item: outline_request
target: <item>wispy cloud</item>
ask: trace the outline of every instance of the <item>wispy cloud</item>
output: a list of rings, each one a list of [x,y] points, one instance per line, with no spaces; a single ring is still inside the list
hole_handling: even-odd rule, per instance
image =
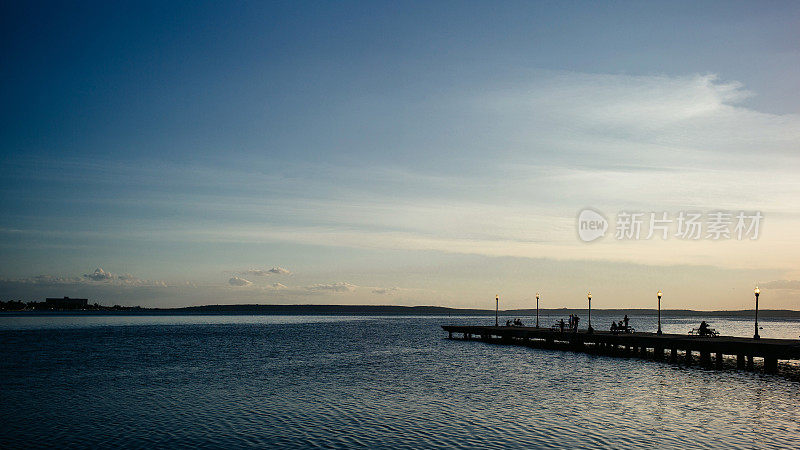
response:
[[[697,265],[774,271],[765,279],[790,278],[762,284],[764,288],[796,290],[798,241],[794,239],[800,218],[800,187],[796,175],[800,169],[800,115],[768,114],[748,107],[749,92],[742,84],[706,74],[679,76],[641,76],[539,72],[522,82],[451,89],[432,99],[406,105],[407,117],[394,114],[384,102],[365,102],[368,112],[353,119],[368,135],[376,130],[398,138],[391,145],[403,152],[404,158],[383,158],[371,141],[358,141],[341,160],[358,162],[338,166],[312,159],[283,161],[279,169],[256,158],[240,158],[229,164],[186,167],[168,165],[159,160],[145,165],[97,161],[73,162],[70,172],[111,194],[99,197],[64,189],[63,205],[81,205],[80,214],[96,217],[108,225],[99,232],[68,224],[83,222],[38,220],[28,228],[19,223],[0,230],[0,243],[25,252],[24,245],[92,247],[98,242],[176,243],[191,252],[207,244],[238,244],[250,256],[213,283],[244,298],[258,288],[276,296],[313,296],[319,293],[356,292],[346,297],[389,295],[398,291],[362,276],[374,268],[363,269],[359,279],[362,289],[348,283],[310,284],[349,276],[327,274],[324,262],[294,287],[270,282],[292,273],[283,267],[261,266],[263,255],[288,264],[298,247],[312,260],[338,247],[344,260],[352,254],[406,255],[412,272],[429,263],[428,255],[445,255],[455,267],[472,255],[583,262],[589,260],[601,267],[609,261],[648,265],[680,266]],[[762,236],[755,242],[617,242],[607,237],[588,248],[575,238],[575,213],[590,205],[611,216],[622,209],[659,210],[706,209],[761,210],[766,217]],[[70,182],[62,176],[64,162],[41,159],[15,165],[14,177],[55,191],[60,186],[47,181]],[[27,280],[31,284],[156,284],[132,276],[111,274],[99,268],[76,278],[41,276]],[[155,211],[180,211],[159,220],[129,216],[122,204]],[[30,203],[53,196],[20,192],[21,200]],[[210,261],[221,255],[220,245],[212,245],[205,255]],[[378,271],[393,267],[375,264]]]
[[[386,295],[390,295],[395,293],[399,291],[399,288],[395,287],[390,287],[386,288],[376,288],[371,291],[373,294]]]
[[[355,290],[358,286],[345,282],[335,282],[337,283],[320,284],[316,284],[306,287],[307,290],[312,291],[318,291],[341,292],[351,292]]]
[[[770,289],[791,290],[795,291],[800,289],[800,280],[776,280],[760,283],[760,288]]]

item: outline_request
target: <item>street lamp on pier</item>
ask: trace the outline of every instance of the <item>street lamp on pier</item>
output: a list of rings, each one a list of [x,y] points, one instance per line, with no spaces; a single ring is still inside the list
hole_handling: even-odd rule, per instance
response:
[[[753,338],[756,339],[760,339],[759,333],[758,322],[758,302],[760,291],[759,287],[757,285],[754,290],[755,298],[755,332]]]
[[[587,293],[588,303],[588,324],[587,333],[593,333],[593,329],[591,323],[591,303],[592,295],[590,291]]]
[[[496,295],[496,322],[495,327],[499,326],[498,314],[499,308],[499,295]]]
[[[539,328],[539,304],[540,294],[538,291],[536,294],[536,306],[537,310],[536,317],[536,328]]]
[[[661,305],[662,292],[660,289],[657,293],[658,301],[658,325],[657,334],[660,335],[662,334],[661,325],[660,311]]]

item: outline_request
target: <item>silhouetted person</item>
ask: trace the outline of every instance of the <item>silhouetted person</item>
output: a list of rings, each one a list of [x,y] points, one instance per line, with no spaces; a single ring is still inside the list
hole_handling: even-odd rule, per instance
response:
[[[708,334],[709,334],[709,328],[708,324],[704,321],[702,321],[699,327],[698,333],[700,336],[704,336]]]
[[[614,321],[612,321],[611,328],[612,329],[610,329],[612,333],[616,333],[618,328],[617,323]]]
[[[627,313],[624,317],[623,322],[624,320],[624,327],[627,329],[629,325],[629,319],[627,315]]]
[[[506,325],[507,326],[511,326],[511,320],[507,320]]]
[[[580,320],[578,316],[576,314],[573,319],[574,325],[574,331],[577,331],[578,329],[579,320]]]
[[[560,323],[559,324],[561,333],[565,332],[564,331],[565,325],[565,323],[563,319],[564,318],[560,319]]]

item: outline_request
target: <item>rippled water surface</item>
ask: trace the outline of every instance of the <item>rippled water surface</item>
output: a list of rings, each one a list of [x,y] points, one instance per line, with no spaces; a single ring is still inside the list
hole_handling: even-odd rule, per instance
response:
[[[640,360],[445,339],[442,323],[493,323],[493,318],[304,317],[270,316],[0,316],[0,447],[32,445],[93,447],[100,446],[146,447],[183,445],[209,447],[251,446],[322,447],[461,447],[484,448],[523,447],[551,448],[590,447],[641,448],[800,448],[800,383],[791,377],[730,370],[714,371]],[[764,337],[798,337],[800,326],[797,321],[764,321]],[[716,319],[711,325],[741,336],[752,332],[750,321]],[[664,330],[685,332],[697,319],[664,319]],[[633,318],[643,331],[655,326],[653,318]]]

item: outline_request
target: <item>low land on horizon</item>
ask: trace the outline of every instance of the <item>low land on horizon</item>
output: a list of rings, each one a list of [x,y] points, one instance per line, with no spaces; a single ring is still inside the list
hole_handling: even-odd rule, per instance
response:
[[[455,308],[436,306],[361,305],[275,305],[253,304],[239,304],[237,305],[209,305],[164,309],[159,310],[172,311],[201,312],[240,312],[281,315],[286,314],[293,314],[390,315],[471,315],[482,316],[496,314],[494,309],[483,309]],[[713,316],[750,316],[754,314],[754,310],[717,310],[713,311],[670,309],[662,309],[660,313],[675,316],[694,316],[698,315]],[[619,308],[594,309],[591,311],[603,314],[657,315],[658,311],[654,309]],[[759,315],[763,317],[793,317],[800,318],[800,311],[788,310],[760,310]],[[539,308],[539,314],[559,314],[586,313],[586,308],[565,308]],[[512,315],[529,316],[536,314],[536,309],[519,309],[499,310],[500,314],[506,316]]]
[[[87,311],[75,310],[60,310],[61,312],[90,313],[130,313],[137,314],[186,313],[190,314],[205,313],[218,313],[227,314],[236,313],[274,315],[445,315],[478,316],[494,315],[496,310],[488,309],[455,308],[436,306],[361,305],[338,305],[334,304],[324,305],[304,304],[286,305],[251,304],[233,304],[229,305],[209,305],[169,308],[153,308],[127,307],[120,310]],[[735,317],[749,317],[754,315],[754,310],[713,310],[661,309],[662,315],[679,316]],[[655,315],[659,312],[655,309],[637,308],[613,308],[609,309],[593,309],[592,313],[603,314]],[[800,318],[800,311],[791,310],[759,309],[759,316],[777,318]],[[580,314],[586,313],[586,308],[541,308],[538,313],[550,315],[555,314],[568,315],[573,313]],[[504,316],[532,316],[536,314],[536,309],[518,309],[500,310],[499,313]],[[11,312],[43,312],[41,311],[7,311]]]

